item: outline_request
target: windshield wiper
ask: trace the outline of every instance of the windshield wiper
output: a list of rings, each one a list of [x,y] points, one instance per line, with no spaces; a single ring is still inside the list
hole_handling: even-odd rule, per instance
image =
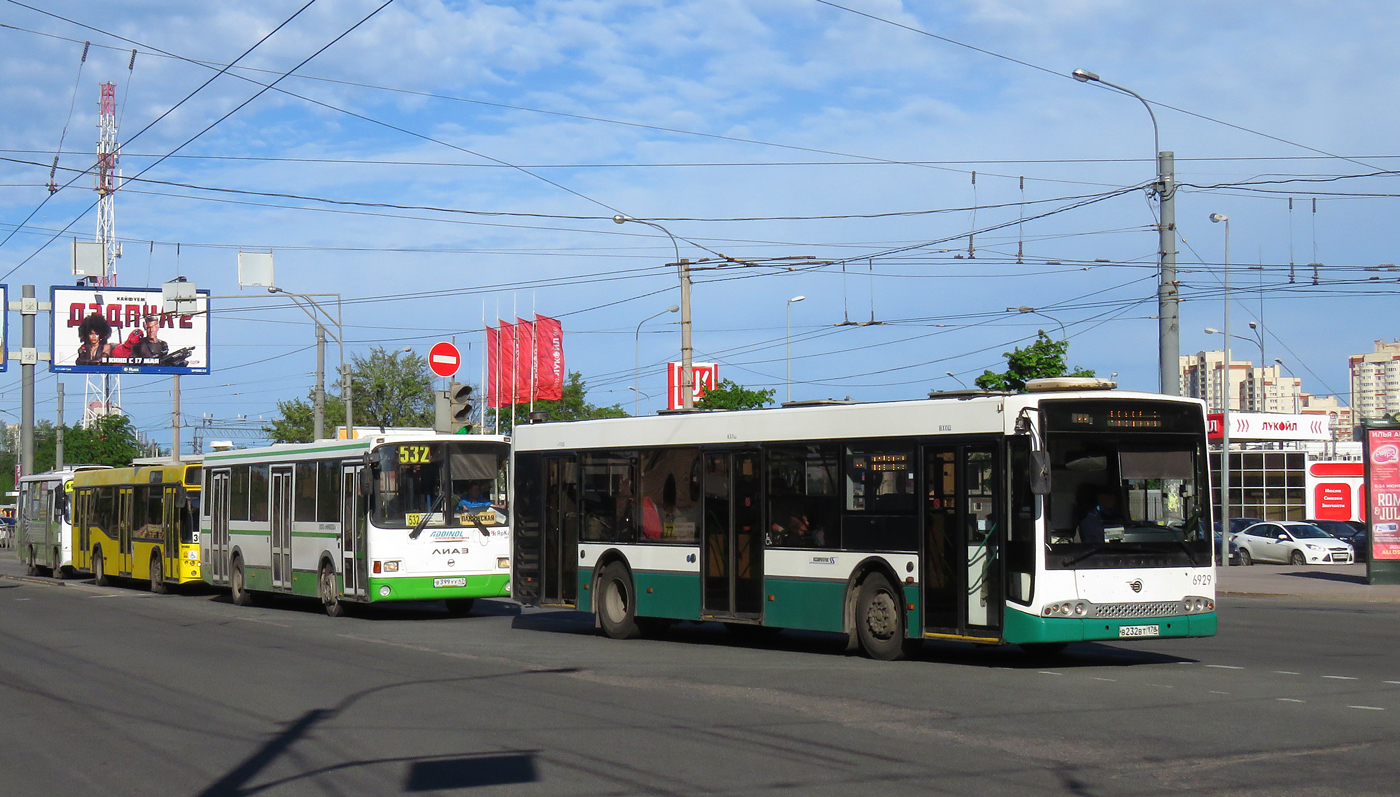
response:
[[[1119,543],[1103,543],[1088,551],[1065,561],[1064,566],[1071,566],[1090,557],[1101,553],[1110,552],[1137,553],[1152,553],[1151,549],[1130,545],[1126,545]]]
[[[446,492],[442,491],[431,506],[428,512],[424,514],[408,537],[412,540],[418,538],[433,515],[443,503],[446,496]]]

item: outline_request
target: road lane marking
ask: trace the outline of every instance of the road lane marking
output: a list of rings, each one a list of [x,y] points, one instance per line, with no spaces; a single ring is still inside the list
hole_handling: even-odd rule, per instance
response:
[[[1205,667],[1212,668],[1232,670],[1242,670],[1246,668],[1240,666],[1236,666],[1213,664],[1209,664]]]
[[[1223,695],[1227,695],[1231,694],[1227,692],[1211,690],[1209,693],[1212,694]]]
[[[1325,679],[1342,680],[1360,680],[1356,677],[1339,676],[1331,675],[1325,675],[1320,677]]]
[[[14,600],[19,601],[28,601],[32,599],[28,598],[17,598]]]
[[[1300,699],[1286,698],[1277,698],[1277,700],[1282,702],[1301,703],[1305,703],[1306,701]]]
[[[1052,675],[1059,676],[1064,674],[1062,673],[1050,671],[1039,671],[1038,670],[1039,674]]]
[[[1170,685],[1156,684],[1148,683],[1147,686],[1171,689],[1175,687]]]
[[[1355,705],[1351,705],[1347,707],[1349,708],[1362,710],[1383,711],[1386,710],[1381,707],[1365,706]]]
[[[1116,679],[1107,678],[1099,677],[1094,677],[1094,680],[1108,682],[1116,682]]]
[[[1294,675],[1298,675],[1301,673],[1290,671],[1274,671],[1275,674]]]
[[[1387,680],[1383,682],[1389,684],[1391,684],[1400,685],[1400,681],[1392,680]]]

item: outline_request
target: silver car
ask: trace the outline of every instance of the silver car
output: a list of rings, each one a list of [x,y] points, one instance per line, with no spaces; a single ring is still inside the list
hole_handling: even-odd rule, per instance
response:
[[[1347,543],[1333,537],[1313,524],[1296,521],[1267,521],[1254,524],[1233,535],[1233,540],[1238,544],[1241,564],[1250,565],[1256,561],[1282,563],[1298,566],[1309,564],[1350,564],[1355,561],[1353,548]]]

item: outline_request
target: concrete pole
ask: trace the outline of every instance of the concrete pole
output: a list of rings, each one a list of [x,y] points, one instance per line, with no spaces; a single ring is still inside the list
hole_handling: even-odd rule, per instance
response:
[[[181,383],[179,374],[174,374],[173,379],[173,389],[172,394],[173,398],[172,419],[172,450],[171,454],[172,462],[180,463],[181,437]]]
[[[347,439],[355,439],[355,429],[353,411],[353,402],[351,368],[347,365],[342,364],[342,392],[345,404]]]
[[[690,263],[688,258],[679,258],[681,289],[682,375],[682,409],[690,410],[694,408],[693,350],[692,343],[691,308],[691,288]]]
[[[64,408],[65,400],[63,383],[57,382],[57,423],[55,431],[56,436],[55,447],[55,470],[61,470],[64,466]]]
[[[324,425],[325,403],[324,380],[325,352],[326,341],[324,327],[318,322],[316,326],[316,365],[313,422],[313,440],[320,440],[324,438]]]
[[[1176,271],[1176,226],[1175,219],[1174,152],[1161,150],[1158,154],[1158,186],[1160,218],[1159,239],[1160,280],[1159,287],[1159,366],[1160,392],[1167,395],[1180,395],[1179,330],[1179,294]]]
[[[21,408],[21,476],[33,475],[34,470],[34,419],[35,397],[35,365],[31,357],[23,356],[21,367],[22,381]],[[22,350],[26,353],[33,353],[35,349],[35,287],[31,285],[22,285]],[[32,305],[28,309],[24,305]]]
[[[1229,454],[1230,444],[1231,374],[1229,324],[1229,302],[1230,226],[1229,219],[1225,217],[1225,252],[1223,282],[1224,290],[1224,389],[1224,398],[1222,416],[1222,439],[1221,468],[1222,566],[1229,567],[1228,548],[1230,529],[1230,503],[1229,499],[1230,479],[1230,467]]]

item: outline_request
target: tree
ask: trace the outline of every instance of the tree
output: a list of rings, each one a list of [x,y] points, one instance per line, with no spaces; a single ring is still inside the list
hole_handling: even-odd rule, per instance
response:
[[[1061,377],[1094,377],[1095,371],[1076,367],[1071,369],[1067,366],[1065,357],[1068,347],[1068,341],[1056,341],[1049,338],[1044,331],[1040,330],[1035,341],[1026,347],[1003,353],[1007,363],[1007,370],[1001,374],[988,370],[974,380],[976,385],[985,390],[1026,392],[1025,383],[1031,379]]]
[[[706,392],[696,404],[697,408],[708,409],[735,410],[761,408],[772,403],[776,393],[776,389],[751,390],[728,379],[722,379],[718,386]]]
[[[367,357],[352,356],[351,367],[355,422],[358,427],[431,427],[434,419],[434,400],[427,360],[419,355],[373,347]],[[274,443],[311,442],[314,429],[314,391],[309,391],[306,400],[300,398],[277,402],[278,414],[263,430]],[[326,392],[324,426],[329,431],[345,424],[345,407],[341,396]]]
[[[563,388],[561,400],[535,400],[534,411],[547,411],[551,420],[564,421],[604,418],[627,417],[628,413],[620,405],[600,406],[588,402],[586,398],[586,385],[581,372],[571,371]],[[507,406],[497,410],[502,435],[509,434],[512,425],[511,408]],[[514,412],[516,422],[528,422],[529,403],[515,405]]]
[[[69,427],[65,432],[65,464],[98,464],[119,467],[129,466],[133,459],[146,453],[139,442],[136,430],[129,418],[123,415],[113,414],[98,418],[90,427],[85,429],[80,426]],[[53,462],[50,448],[50,467]]]

